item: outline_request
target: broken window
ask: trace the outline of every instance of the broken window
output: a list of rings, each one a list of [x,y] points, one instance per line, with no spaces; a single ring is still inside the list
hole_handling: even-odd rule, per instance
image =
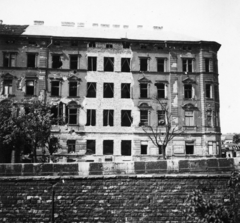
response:
[[[213,98],[212,89],[213,85],[212,87],[212,84],[206,84],[206,98],[210,99]]]
[[[103,155],[113,155],[113,148],[114,144],[113,140],[104,140],[103,143]]]
[[[210,126],[208,127],[212,126],[212,111],[208,110],[207,113],[207,126]]]
[[[157,97],[160,98],[166,98],[166,94],[167,96],[166,91],[166,85],[163,83],[158,83],[156,84],[155,84],[157,88]]]
[[[193,59],[184,59],[182,60],[183,64],[183,72],[193,72]]]
[[[88,57],[88,71],[96,71],[97,69],[97,57]]]
[[[30,95],[33,96],[35,92],[34,91],[34,81],[32,80],[26,80],[26,95]]]
[[[94,42],[90,42],[89,45],[90,48],[95,48],[96,47],[96,43]]]
[[[194,118],[193,111],[185,111],[185,126],[194,126]]]
[[[149,111],[147,110],[140,110],[140,121],[139,126],[148,126],[149,124],[148,115]]]
[[[77,82],[75,81],[70,81],[69,84],[69,96],[72,97],[76,97],[77,95]]]
[[[184,87],[184,98],[187,99],[191,99],[192,97],[192,85],[190,84],[185,84]]]
[[[124,156],[131,156],[131,140],[122,140],[121,143],[121,155]]]
[[[114,84],[112,83],[104,83],[104,88],[103,97],[106,98],[113,98],[114,96]]]
[[[76,140],[68,140],[67,143],[68,149],[68,153],[74,153],[75,151],[76,144]]]
[[[90,98],[96,98],[96,83],[92,82],[88,82],[87,85],[87,97]]]
[[[121,98],[130,98],[130,84],[126,83],[122,83],[121,86]]]
[[[129,126],[127,127],[131,126],[132,120],[131,114],[131,110],[122,110],[121,113],[121,126]]]
[[[51,84],[51,96],[60,96],[60,81],[52,81]]]
[[[130,47],[130,43],[126,42],[123,42],[123,48],[125,49],[129,49]]]
[[[219,101],[219,94],[218,85],[215,85],[214,88],[214,92],[215,100],[218,101]]]
[[[190,144],[186,144],[185,146],[186,152],[186,154],[194,154],[194,145]]]
[[[3,94],[6,95],[12,95],[13,94],[12,87],[12,80],[4,80],[3,83]]]
[[[147,144],[141,144],[141,155],[146,155],[147,154],[147,150],[148,146]]]
[[[111,44],[106,44],[106,48],[113,48],[113,45]]]
[[[141,83],[140,86],[140,98],[148,98],[148,84],[144,83]]]
[[[158,125],[165,125],[166,124],[166,120],[164,119],[166,119],[165,115],[165,111],[164,110],[160,110],[156,113],[158,113]]]
[[[78,70],[78,55],[70,55],[70,69],[76,70],[77,68]]]
[[[69,115],[68,120],[68,124],[72,125],[76,125],[77,123],[77,108],[69,108],[68,117]]]
[[[103,110],[103,126],[113,126],[114,124],[114,110]]]
[[[87,112],[87,121],[86,126],[95,126],[96,124],[96,110],[90,109],[88,109]]]
[[[4,53],[3,66],[6,67],[15,67],[16,65],[16,53]]]
[[[86,154],[90,155],[91,154],[95,154],[96,150],[95,147],[96,149],[96,144],[95,140],[87,140],[86,147],[87,145],[87,149]]]
[[[142,72],[147,71],[148,71],[148,58],[140,58],[140,71],[144,71]]]
[[[55,69],[63,67],[62,66],[61,55],[52,55],[52,68],[56,68]]]
[[[210,59],[209,58],[205,58],[205,72],[210,72]]]
[[[130,58],[121,58],[121,72],[130,72]]]
[[[114,70],[114,58],[112,57],[104,57],[104,71],[111,72],[115,71]]]
[[[160,72],[164,72],[165,71],[164,66],[164,61],[166,60],[158,58],[157,61],[157,71]]]
[[[38,67],[37,66],[36,61],[37,57],[36,54],[32,53],[28,53],[27,56],[27,67],[32,68]]]
[[[67,115],[64,117],[63,118],[63,106],[66,106],[62,104],[64,103],[58,103],[60,104],[51,107],[51,111],[53,124],[58,125],[62,125],[66,123],[68,123],[68,111],[69,110],[65,109],[65,113],[64,115]]]

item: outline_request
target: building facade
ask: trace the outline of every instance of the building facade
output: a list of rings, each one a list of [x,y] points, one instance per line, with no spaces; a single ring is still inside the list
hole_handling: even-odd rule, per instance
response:
[[[155,127],[161,126],[164,134],[164,115],[161,106],[152,99],[156,97],[168,105],[169,111],[174,119],[173,124],[184,130],[182,135],[174,138],[167,146],[167,156],[172,158],[183,157],[192,157],[219,156],[221,152],[221,133],[219,115],[220,106],[219,101],[218,63],[217,56],[220,44],[210,41],[197,40],[165,32],[157,27],[150,31],[140,29],[132,30],[115,26],[111,29],[107,26],[87,28],[81,27],[48,27],[39,22],[32,26],[0,25],[0,100],[4,101],[10,98],[19,102],[35,100],[40,100],[51,105],[53,116],[59,118],[52,129],[53,134],[58,137],[62,146],[59,152],[90,161],[100,162],[105,161],[157,160],[162,155],[143,130],[143,126],[148,125]]]

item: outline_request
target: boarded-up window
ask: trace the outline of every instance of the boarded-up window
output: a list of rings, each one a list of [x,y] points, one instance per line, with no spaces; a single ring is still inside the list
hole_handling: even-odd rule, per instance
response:
[[[131,156],[131,140],[122,140],[121,143],[121,155],[126,156]]]
[[[121,58],[121,72],[130,72],[130,58]]]
[[[90,98],[96,98],[96,83],[92,82],[88,82],[87,85],[87,97]]]
[[[113,154],[113,150],[114,144],[113,140],[104,140],[103,143],[103,155],[112,155]]]
[[[114,70],[114,58],[112,57],[104,57],[104,71],[111,72],[115,71]]]
[[[121,113],[121,126],[131,126],[132,120],[131,114],[131,110],[122,110]]]
[[[88,71],[96,71],[97,65],[97,57],[88,57]]]
[[[113,126],[114,124],[114,110],[103,110],[103,126]]]
[[[86,126],[95,126],[96,124],[96,110],[90,109],[88,109],[87,112],[87,121]]]
[[[126,83],[122,83],[121,86],[121,98],[130,98],[130,84]]]

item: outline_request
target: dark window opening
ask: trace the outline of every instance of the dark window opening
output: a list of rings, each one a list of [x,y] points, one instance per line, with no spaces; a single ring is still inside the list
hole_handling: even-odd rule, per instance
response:
[[[219,92],[218,87],[216,84],[214,87],[214,92],[215,100],[218,101],[219,101]]]
[[[124,156],[131,156],[131,140],[122,140],[121,143],[121,155]]]
[[[140,84],[140,98],[148,98],[148,84]]]
[[[27,67],[35,68],[36,66],[36,54],[27,54]]]
[[[112,83],[104,83],[104,88],[103,97],[106,98],[113,98],[114,96],[114,84]]]
[[[60,95],[59,90],[60,92],[60,82],[58,81],[52,81],[51,84],[51,96],[59,96]]]
[[[158,50],[163,50],[164,48],[164,46],[158,46],[158,48],[157,46]]]
[[[72,108],[70,109],[69,107],[69,118],[68,118],[70,126],[72,123],[72,125],[76,125],[77,123],[77,108]]]
[[[87,97],[90,98],[96,98],[96,83],[90,82],[88,83],[87,84]]]
[[[185,84],[184,87],[184,98],[188,99],[192,98],[192,85],[188,84]]]
[[[53,125],[63,125],[67,123],[68,123],[68,114],[67,108],[66,111],[65,115],[67,115],[67,116],[63,117],[63,103],[59,103],[58,105],[54,106],[51,107],[51,114],[52,114],[51,118],[52,118],[51,120]]]
[[[60,46],[60,41],[58,40],[54,40],[53,43],[53,45],[58,46]]]
[[[130,58],[121,58],[121,72],[130,72]]]
[[[147,147],[149,146],[145,145],[142,145],[141,143],[141,155],[146,155],[147,153]]]
[[[141,44],[140,47],[142,49],[147,49],[147,45]]]
[[[12,80],[4,80],[3,85],[3,94],[6,95],[12,95],[13,94],[12,87]]]
[[[183,71],[186,72],[192,72],[192,70],[193,60],[191,59],[183,59]]]
[[[148,124],[148,110],[140,110],[140,121],[139,126],[148,126],[149,122]]]
[[[148,69],[148,58],[140,58],[140,71],[147,71]]]
[[[207,111],[207,126],[210,126],[208,127],[212,126],[212,111]]]
[[[161,83],[157,83],[159,84],[156,84],[157,88],[157,94],[158,98],[165,98],[166,97],[165,92],[165,84]]]
[[[127,127],[131,126],[132,120],[131,114],[131,110],[122,110],[121,113],[121,126],[125,126]]]
[[[114,110],[103,110],[103,126],[113,126],[114,124]]]
[[[113,155],[113,148],[114,144],[113,140],[104,140],[103,143],[103,155]]]
[[[130,84],[124,83],[122,83],[121,86],[121,98],[130,98]]]
[[[78,46],[78,41],[71,41],[71,46]]]
[[[61,56],[59,55],[52,55],[52,68],[56,68],[55,69],[62,67],[62,65]]]
[[[16,65],[16,53],[4,53],[3,66],[6,67],[15,67]]]
[[[158,125],[165,125],[166,121],[165,118],[165,111],[163,110],[159,110],[158,113]]]
[[[96,124],[96,110],[90,109],[88,109],[87,112],[87,121],[86,126],[95,126]]]
[[[36,47],[37,43],[36,41],[29,40],[31,41],[28,41],[29,46],[30,45],[34,45],[33,46],[35,45]]]
[[[88,57],[88,71],[96,71],[97,65],[97,57]]]
[[[87,149],[86,154],[90,155],[91,154],[95,154],[96,150],[95,147],[96,149],[96,144],[95,140],[87,140],[87,144],[86,142],[87,146]]]
[[[14,44],[16,42],[13,40],[6,40],[6,43],[9,44]]]
[[[69,82],[69,96],[72,97],[76,97],[77,95],[77,82],[71,82],[73,81]]]
[[[206,84],[206,98],[210,98],[208,99],[212,98],[212,85],[210,84]]]
[[[194,154],[194,145],[187,145],[185,146],[186,150],[186,154]]]
[[[27,80],[26,83],[26,95],[34,95],[34,81],[30,80]]]
[[[125,49],[129,49],[130,47],[130,43],[126,42],[123,42],[123,48]]]
[[[67,143],[68,149],[68,153],[74,153],[75,152],[76,142],[75,140],[68,140]]]
[[[94,42],[90,42],[89,45],[89,47],[94,48],[96,47],[96,43]]]
[[[113,45],[111,44],[106,44],[106,48],[113,48]]]
[[[164,72],[164,59],[157,59],[157,71],[160,72]]]
[[[75,69],[73,70],[78,69],[78,55],[70,55],[70,69]]]
[[[114,70],[114,58],[112,57],[104,57],[104,71],[111,72],[115,71]]]
[[[205,58],[205,72],[209,72],[210,70],[210,59],[209,58]]]

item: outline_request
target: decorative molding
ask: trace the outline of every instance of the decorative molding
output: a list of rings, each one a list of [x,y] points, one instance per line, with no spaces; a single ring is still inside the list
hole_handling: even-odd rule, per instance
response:
[[[138,82],[143,83],[152,83],[151,80],[150,80],[145,77],[144,77],[140,79],[139,78]]]

